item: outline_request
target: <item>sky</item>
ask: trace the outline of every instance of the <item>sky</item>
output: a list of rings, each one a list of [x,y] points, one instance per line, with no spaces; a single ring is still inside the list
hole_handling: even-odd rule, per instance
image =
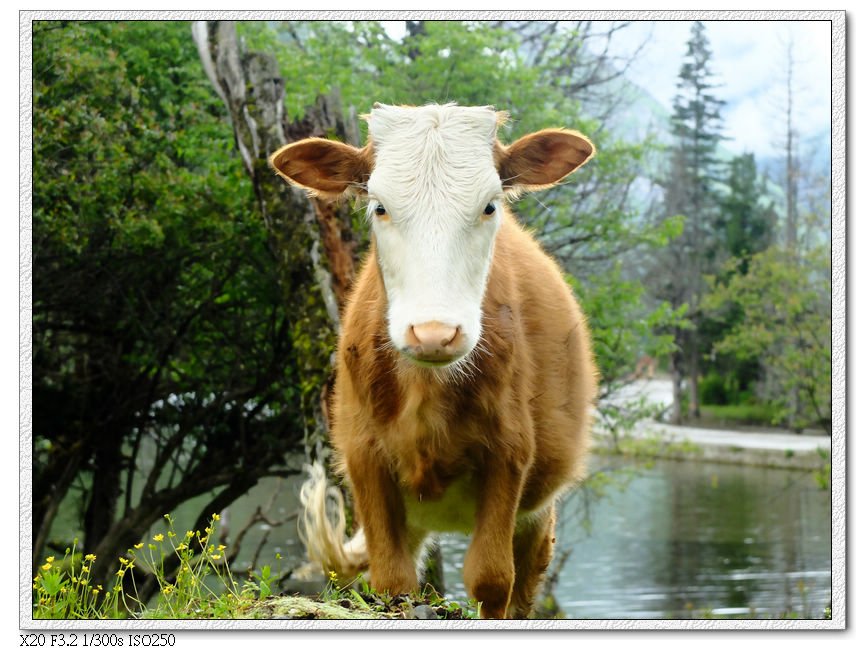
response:
[[[793,62],[794,120],[803,136],[828,132],[831,116],[831,24],[827,21],[705,21],[712,57],[711,67],[720,86],[715,93],[728,103],[722,113],[731,150],[738,152],[748,150],[760,157],[776,153],[784,132],[786,41],[792,39],[794,46]],[[635,23],[625,31],[617,46],[626,52],[651,32],[652,38],[630,70],[629,77],[649,92],[665,107],[671,108],[691,26],[691,21],[654,21]]]

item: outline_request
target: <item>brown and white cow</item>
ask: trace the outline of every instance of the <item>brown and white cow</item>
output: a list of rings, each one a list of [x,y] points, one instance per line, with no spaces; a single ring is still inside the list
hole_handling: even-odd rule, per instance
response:
[[[572,130],[548,129],[524,137],[505,147],[495,136],[503,117],[489,107],[461,107],[453,104],[406,107],[375,105],[368,118],[369,142],[361,149],[315,137],[288,145],[271,156],[271,165],[287,180],[325,197],[353,193],[365,196],[373,243],[345,310],[339,342],[330,434],[338,471],[348,480],[362,531],[344,545],[344,519],[334,522],[325,510],[323,471],[304,491],[307,547],[312,557],[343,576],[368,568],[372,587],[393,594],[416,591],[425,540],[434,532],[457,531],[472,534],[464,565],[467,592],[481,603],[482,617],[526,617],[553,551],[556,497],[580,478],[587,450],[590,411],[596,392],[596,374],[585,320],[558,266],[517,222],[507,207],[507,198],[553,185],[593,157],[594,147],[586,137]]]

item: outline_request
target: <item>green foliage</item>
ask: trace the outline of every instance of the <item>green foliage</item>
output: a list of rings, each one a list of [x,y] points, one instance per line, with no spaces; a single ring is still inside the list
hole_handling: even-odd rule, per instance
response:
[[[820,490],[828,490],[831,484],[831,465],[828,450],[820,448],[817,451],[821,458],[824,462],[820,469],[816,470],[813,475],[815,482]]]
[[[227,486],[222,499],[243,494],[262,474],[286,472],[284,453],[298,446],[318,409],[317,394],[335,334],[310,323],[308,313],[285,313],[275,261],[221,103],[205,78],[186,22],[65,22],[34,25],[33,367],[34,525],[44,543],[58,505],[75,480],[85,487],[80,521],[88,547],[97,547],[116,521],[128,516],[129,529],[120,526],[111,542],[117,552],[146,530],[158,513],[142,519],[135,509],[139,498],[150,503],[149,513],[171,510],[184,500]],[[143,439],[156,445],[153,467],[137,463]],[[297,295],[319,300],[313,287],[297,287]]]
[[[712,292],[703,300],[706,310],[722,311],[732,304],[742,312],[741,320],[714,346],[718,353],[731,355],[739,359],[759,359],[767,374],[762,387],[763,398],[776,407],[775,423],[787,423],[796,428],[818,425],[830,431],[831,348],[830,343],[830,281],[828,273],[827,250],[818,248],[806,254],[798,261],[781,248],[770,248],[751,257],[747,273],[731,275],[725,283],[716,278],[711,284]],[[732,270],[739,266],[739,260],[729,261],[727,269]]]
[[[615,265],[611,272],[600,278],[591,278],[595,285],[587,285],[570,275],[566,277],[589,317],[589,324],[601,377],[607,383],[620,377],[621,370],[630,366],[638,350],[655,357],[667,355],[672,350],[672,337],[667,335],[655,335],[656,331],[681,317],[682,310],[674,311],[665,302],[651,310],[644,308],[643,297],[644,289],[640,283],[623,279],[620,265]]]

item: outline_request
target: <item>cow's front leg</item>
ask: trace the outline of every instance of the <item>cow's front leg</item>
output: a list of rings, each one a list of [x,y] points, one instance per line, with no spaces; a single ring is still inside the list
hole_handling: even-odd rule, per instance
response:
[[[513,541],[517,509],[526,472],[526,462],[512,458],[491,456],[486,461],[480,483],[474,534],[465,559],[464,579],[469,594],[481,604],[480,613],[483,618],[505,618],[514,583],[515,572],[513,550]]]
[[[418,589],[416,554],[421,541],[416,533],[410,533],[407,527],[404,504],[397,484],[380,455],[376,455],[371,448],[355,449],[354,454],[345,459],[354,497],[356,510],[364,530],[369,557],[370,583],[375,590],[393,595],[409,593]]]

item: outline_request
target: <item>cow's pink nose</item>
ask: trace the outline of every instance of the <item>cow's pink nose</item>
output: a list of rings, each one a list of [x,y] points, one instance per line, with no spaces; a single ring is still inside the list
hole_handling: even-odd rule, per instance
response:
[[[409,326],[406,333],[407,351],[418,360],[436,362],[448,362],[460,355],[462,344],[464,338],[459,326],[447,325],[438,321],[430,321],[425,323]]]

